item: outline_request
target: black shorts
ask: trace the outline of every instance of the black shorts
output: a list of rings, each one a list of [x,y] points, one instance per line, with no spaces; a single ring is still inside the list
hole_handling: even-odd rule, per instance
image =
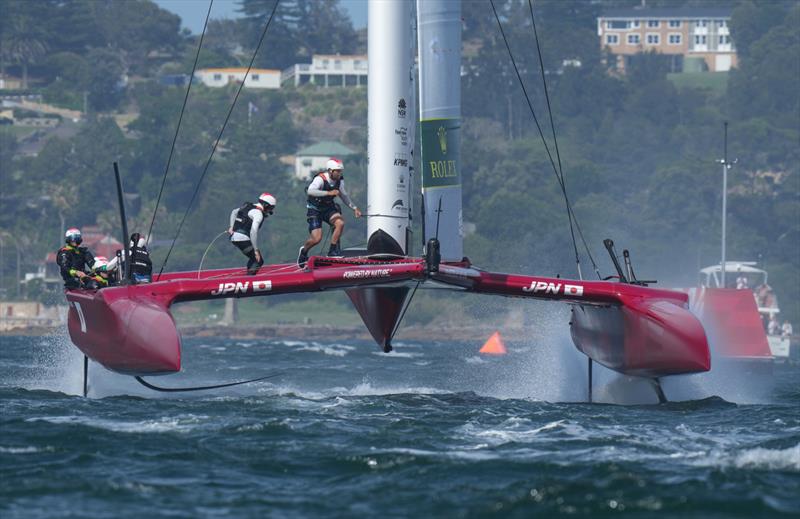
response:
[[[341,214],[341,207],[335,203],[330,206],[325,206],[318,208],[308,208],[307,215],[308,226],[309,232],[322,227],[322,221],[331,225],[331,219],[334,215]]]

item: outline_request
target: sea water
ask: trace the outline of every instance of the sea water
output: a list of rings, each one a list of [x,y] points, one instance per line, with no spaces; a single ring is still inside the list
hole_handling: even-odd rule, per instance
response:
[[[548,342],[544,335],[527,343],[512,343],[505,357],[483,357],[477,352],[481,342],[397,342],[393,354],[380,353],[373,343],[340,337],[325,341],[197,338],[185,340],[183,373],[147,380],[168,387],[214,384],[274,373],[275,378],[244,386],[200,393],[159,394],[93,363],[90,367],[90,398],[82,398],[82,358],[65,337],[0,337],[0,518],[76,517],[524,517],[563,514],[590,516],[756,517],[800,514],[800,366],[777,365],[771,376],[736,372],[671,378],[663,384],[667,397],[681,400],[659,405],[649,384],[621,377],[596,367],[594,397],[604,403],[587,404],[586,361],[566,340]]]

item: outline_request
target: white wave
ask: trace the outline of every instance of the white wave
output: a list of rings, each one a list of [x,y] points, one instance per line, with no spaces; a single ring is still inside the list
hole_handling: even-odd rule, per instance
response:
[[[530,421],[524,419],[512,418],[507,420],[495,428],[483,429],[473,424],[469,424],[462,429],[468,437],[471,437],[478,441],[487,442],[495,446],[510,443],[526,443],[531,441],[538,435],[543,432],[559,428],[564,424],[565,420],[559,420],[547,423],[538,427],[530,427]]]
[[[52,452],[54,449],[51,447],[38,448],[33,446],[19,447],[6,447],[0,446],[0,454],[29,454],[43,452]]]
[[[800,472],[800,444],[790,448],[784,449],[755,448],[746,450],[734,456],[731,463],[738,468],[768,469],[775,470],[787,470],[796,472]]]
[[[487,363],[487,361],[479,356],[473,356],[465,358],[465,362],[468,364],[472,364],[474,365],[479,364],[483,364]]]
[[[383,358],[418,358],[423,356],[423,353],[418,353],[398,351],[396,349],[388,353],[377,351],[373,351],[372,354],[379,356]]]
[[[309,343],[305,341],[289,340],[283,340],[281,341],[277,341],[277,344],[282,345],[288,347],[292,347],[305,346],[309,344]]]
[[[326,354],[324,355],[343,357],[355,349],[355,347],[346,345],[338,344],[325,345],[317,343],[309,344],[307,344],[297,348],[297,351],[307,351]]]
[[[375,387],[368,381],[364,381],[347,391],[347,395],[352,396],[377,396],[397,394],[446,394],[451,392],[445,390],[423,386],[417,387],[399,386]]]
[[[174,432],[187,432],[196,429],[209,420],[209,416],[187,415],[172,417],[163,417],[159,419],[139,421],[120,421],[89,418],[81,416],[60,416],[27,418],[25,422],[46,422],[56,424],[67,424],[82,425],[94,428],[123,433],[151,433]]]

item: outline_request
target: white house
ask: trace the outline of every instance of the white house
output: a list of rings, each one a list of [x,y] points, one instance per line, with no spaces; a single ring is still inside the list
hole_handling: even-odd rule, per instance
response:
[[[326,87],[358,87],[367,85],[368,75],[368,63],[366,55],[312,55],[312,64],[296,64],[283,71],[282,81],[293,80],[295,86],[309,83]]]
[[[337,142],[329,141],[323,141],[313,145],[307,146],[296,153],[295,158],[295,175],[297,179],[304,180],[310,179],[315,175],[325,169],[327,161],[331,158],[335,157],[343,160],[347,157],[355,154],[355,151]],[[347,163],[345,159],[345,173],[347,169]]]
[[[243,81],[246,88],[279,89],[281,82],[281,73],[279,70],[267,69],[251,69],[245,81],[245,75],[248,68],[241,67],[239,68],[211,68],[201,69],[195,72],[195,78],[208,87],[216,88],[223,87],[231,83],[239,83]]]

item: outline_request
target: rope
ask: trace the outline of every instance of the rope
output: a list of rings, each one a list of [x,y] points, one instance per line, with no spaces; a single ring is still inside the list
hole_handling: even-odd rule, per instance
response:
[[[208,171],[216,150],[235,107],[237,101],[245,84],[243,80],[240,84],[223,124],[215,141],[208,159],[201,175],[197,183],[187,208],[182,218],[167,254],[159,272],[159,276],[163,271],[194,202],[204,179]],[[269,27],[279,4],[281,0],[276,0],[247,68],[244,77],[247,78],[253,66],[255,59],[267,33]]]
[[[532,0],[528,0],[529,7],[539,60],[541,74],[551,127],[561,181],[561,185],[567,207],[570,224],[570,230],[576,257],[576,262],[580,279],[583,279],[580,267],[580,261],[575,243],[575,236],[573,228],[573,222],[578,231],[587,255],[598,277],[601,276],[596,263],[585,239],[576,216],[567,197],[564,174],[559,150],[548,88],[547,85],[538,33],[535,22],[535,18],[532,4]]]
[[[200,275],[202,268],[203,263],[208,252],[213,245],[219,238],[227,233],[227,231],[223,231],[214,238],[208,246],[205,251],[201,258],[198,268],[197,275],[197,279],[200,279]]]
[[[567,206],[568,215],[571,231],[572,229],[572,221],[574,220],[577,227],[577,222],[566,192],[565,185],[554,158],[546,139],[542,128],[526,88],[501,22],[493,0],[489,0],[491,6],[514,69],[525,98],[551,165],[560,187]],[[580,275],[580,262],[574,232],[570,232],[579,272]],[[594,269],[597,271],[596,264]],[[594,262],[592,258],[593,266]]]
[[[152,231],[157,212],[164,189],[166,180],[173,156],[177,139],[181,125],[187,103],[198,61],[213,4],[214,0],[210,0],[208,9],[203,28],[198,45],[194,62],[180,113],[178,122],[171,146],[162,181],[157,198],[147,235],[149,241]]]
[[[230,387],[247,384],[272,378],[276,377],[288,370],[281,370],[264,376],[256,378],[228,383],[204,386],[200,386],[179,388],[168,388],[154,385],[146,381],[140,376],[133,377],[142,385],[150,389],[161,392],[185,392],[207,390]]]

